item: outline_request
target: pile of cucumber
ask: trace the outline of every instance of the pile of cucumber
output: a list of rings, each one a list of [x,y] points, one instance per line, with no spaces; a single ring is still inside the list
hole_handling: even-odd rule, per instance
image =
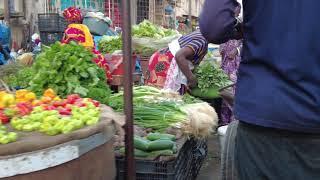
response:
[[[176,140],[175,136],[170,134],[150,133],[145,137],[145,138],[137,136],[134,137],[134,145],[135,149],[134,153],[135,157],[144,158],[150,158],[162,156],[171,156],[177,153],[177,149]],[[124,148],[121,148],[120,151],[121,154],[124,154],[125,150]]]

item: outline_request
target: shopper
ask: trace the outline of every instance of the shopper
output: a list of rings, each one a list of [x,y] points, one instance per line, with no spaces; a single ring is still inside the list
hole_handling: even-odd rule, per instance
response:
[[[314,0],[305,1],[253,0],[244,0],[244,16],[243,31],[244,37],[242,53],[242,59],[239,70],[235,102],[235,117],[240,121],[237,129],[235,149],[235,156],[239,180],[245,180],[270,179],[275,180],[279,179],[283,180],[304,179],[312,180],[320,177],[320,78],[320,44],[319,23],[313,18],[317,16],[320,1]],[[200,20],[200,28],[204,36],[212,43],[223,43],[231,39],[240,38],[239,27],[233,13],[237,4],[235,0],[206,0]]]
[[[146,83],[149,85],[153,85],[159,87],[176,91],[184,92],[185,85],[189,87],[195,87],[197,83],[196,78],[192,72],[193,67],[199,64],[203,59],[207,52],[208,48],[208,43],[199,30],[198,30],[186,35],[185,35],[174,41],[170,43],[168,48],[163,49],[153,54],[153,55],[150,59],[147,74],[147,78]]]
[[[226,74],[228,75],[230,80],[234,83],[236,83],[237,79],[237,74],[241,58],[240,55],[241,48],[242,44],[242,40],[238,40],[232,39],[225,43],[220,45],[220,53],[222,57],[222,62],[221,67]],[[220,125],[226,125],[233,121],[234,119],[232,107],[226,100],[223,100],[221,108],[221,120]],[[238,18],[241,10],[241,5],[239,3],[235,11],[235,16]],[[231,90],[232,90],[232,94],[234,97],[235,91],[235,85],[234,85]]]

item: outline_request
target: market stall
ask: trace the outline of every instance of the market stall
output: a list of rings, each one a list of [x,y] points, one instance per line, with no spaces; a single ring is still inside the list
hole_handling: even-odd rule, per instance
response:
[[[105,71],[95,61],[95,55],[85,48],[74,43],[64,45],[56,43],[37,56],[36,61],[31,66],[19,63],[6,65],[2,67],[6,71],[1,71],[3,80],[0,95],[0,117],[1,121],[0,134],[0,163],[3,168],[0,172],[0,177],[11,179],[65,179],[106,179],[115,177],[115,168],[113,148],[113,137],[115,133],[115,123],[117,119],[112,109],[103,104],[107,103],[111,92],[107,84]]]

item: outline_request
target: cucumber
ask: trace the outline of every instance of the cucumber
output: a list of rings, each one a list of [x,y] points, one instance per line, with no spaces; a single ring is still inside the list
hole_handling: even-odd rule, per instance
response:
[[[166,139],[170,140],[175,141],[176,137],[174,135],[168,134],[154,133],[150,133],[147,135],[147,139],[151,141],[153,141],[161,139]]]
[[[134,149],[134,155],[135,157],[139,157],[144,158],[150,156],[150,154],[144,151],[138,149]],[[120,154],[125,155],[125,148],[123,147],[119,149]]]
[[[143,151],[147,151],[148,149],[148,147],[149,141],[142,138],[138,136],[135,136],[134,139],[134,146],[135,148]]]
[[[177,152],[177,147],[176,143],[175,143],[172,149],[173,153],[176,154]]]
[[[160,140],[150,141],[148,145],[148,150],[151,151],[166,150],[170,149],[170,151],[173,147],[175,143],[176,142],[174,142],[170,140],[162,139],[158,139]]]
[[[150,154],[151,157],[166,156],[170,156],[174,155],[173,151],[171,150],[167,150],[169,149],[166,150],[152,151]]]

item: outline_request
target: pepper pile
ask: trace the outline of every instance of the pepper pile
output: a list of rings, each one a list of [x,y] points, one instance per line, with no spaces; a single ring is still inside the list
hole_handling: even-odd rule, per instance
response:
[[[50,135],[55,135],[63,133],[65,134],[81,128],[85,126],[89,126],[98,123],[100,116],[100,102],[87,98],[82,98],[77,94],[68,95],[66,99],[61,99],[54,90],[48,88],[38,100],[34,92],[23,89],[16,91],[15,95],[4,92],[1,93],[0,123],[0,144],[6,144],[17,140],[17,134],[5,132],[6,127],[2,125],[10,122],[11,126],[16,130],[29,132],[32,131],[38,131]]]
[[[17,135],[16,133],[12,132],[8,132],[6,127],[0,124],[0,144],[7,144],[11,142],[15,142],[16,141],[18,136]]]

